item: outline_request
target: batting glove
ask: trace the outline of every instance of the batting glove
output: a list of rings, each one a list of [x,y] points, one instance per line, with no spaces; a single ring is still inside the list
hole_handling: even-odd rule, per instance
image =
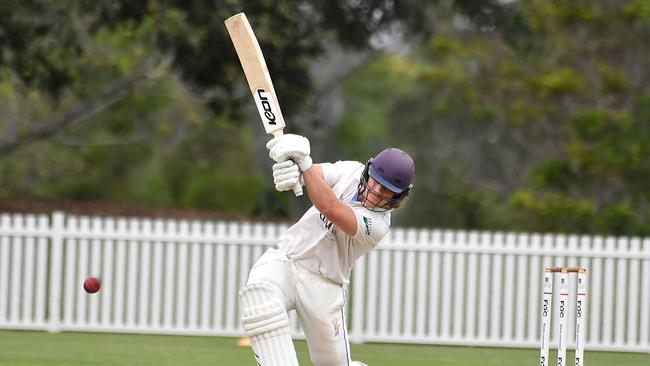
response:
[[[276,137],[269,141],[266,146],[269,151],[269,157],[273,160],[279,163],[291,159],[297,164],[300,170],[304,172],[310,168],[312,164],[312,160],[310,156],[310,144],[308,139],[302,136],[293,134],[288,134]]]
[[[300,171],[298,165],[294,161],[290,160],[285,161],[280,163],[273,164],[273,173],[275,188],[276,190],[281,192],[284,191],[292,190],[296,184],[302,184],[301,176]]]

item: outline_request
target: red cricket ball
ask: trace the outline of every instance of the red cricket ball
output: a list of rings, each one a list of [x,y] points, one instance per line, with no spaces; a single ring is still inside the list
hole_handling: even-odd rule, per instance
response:
[[[86,278],[83,284],[83,286],[84,290],[88,293],[95,293],[99,291],[100,289],[100,282],[98,278],[90,276],[90,277]]]

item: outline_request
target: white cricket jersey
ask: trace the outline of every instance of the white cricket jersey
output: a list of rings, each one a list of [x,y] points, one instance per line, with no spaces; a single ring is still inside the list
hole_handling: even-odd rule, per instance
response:
[[[339,161],[335,163],[320,163],[325,180],[339,199],[352,208],[357,219],[357,232],[353,237],[339,229],[313,206],[292,226],[279,237],[278,249],[291,259],[301,264],[311,271],[319,274],[338,283],[348,283],[351,271],[356,260],[364,255],[374,248],[389,231],[391,210],[383,212],[372,212],[356,200],[358,185],[365,165],[355,161]]]

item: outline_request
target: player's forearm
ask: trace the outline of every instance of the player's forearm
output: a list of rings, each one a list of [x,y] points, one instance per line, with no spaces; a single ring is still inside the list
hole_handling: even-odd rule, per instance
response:
[[[315,163],[312,167],[303,172],[303,178],[305,182],[306,189],[310,199],[319,212],[332,222],[338,228],[349,235],[355,235],[357,231],[357,222],[356,217],[352,209],[348,206],[341,202],[327,183],[324,178],[322,167]]]
[[[312,167],[303,173],[303,177],[308,195],[313,204],[321,213],[327,217],[329,212],[338,204],[340,203],[338,199],[323,177],[322,172],[322,168],[315,164]]]

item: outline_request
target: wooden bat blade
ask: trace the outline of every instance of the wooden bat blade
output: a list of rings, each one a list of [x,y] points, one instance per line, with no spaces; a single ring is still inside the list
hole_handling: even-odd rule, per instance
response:
[[[277,135],[286,126],[283,118],[267,66],[260,47],[255,35],[244,13],[239,13],[229,18],[224,22],[228,31],[238,56],[265,129],[267,133]]]
[[[232,41],[241,64],[263,124],[266,132],[276,137],[282,135],[285,124],[265,60],[258,42],[254,33],[244,13],[239,13],[229,18],[224,22]],[[297,183],[293,188],[295,195],[299,196],[303,194],[301,183]]]

